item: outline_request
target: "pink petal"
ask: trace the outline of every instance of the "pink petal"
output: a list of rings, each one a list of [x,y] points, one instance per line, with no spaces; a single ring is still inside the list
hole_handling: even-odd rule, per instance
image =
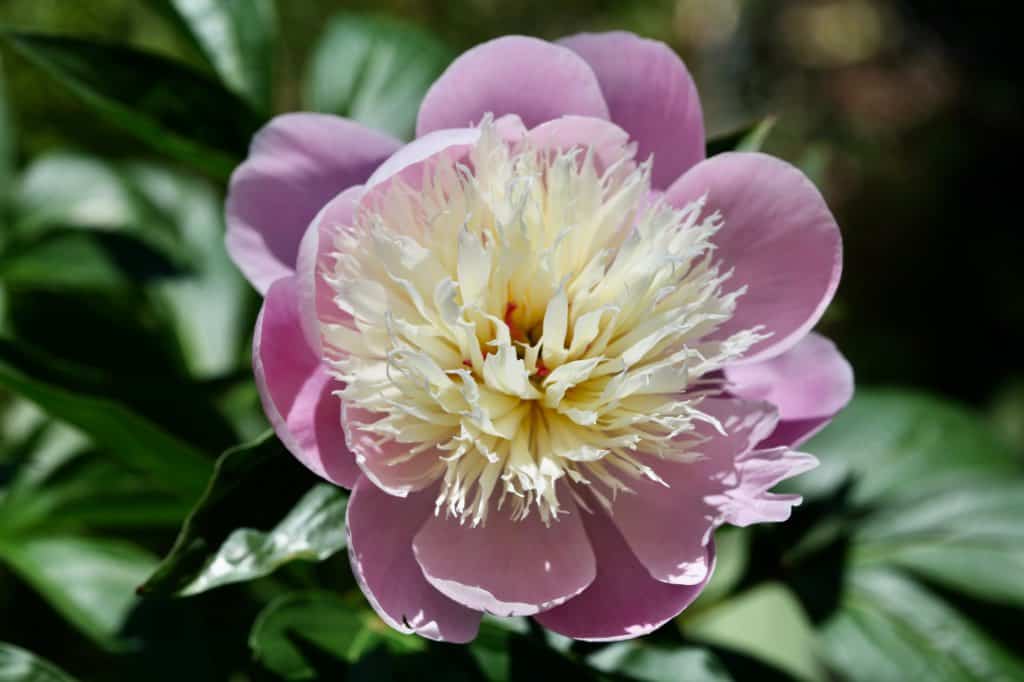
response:
[[[705,157],[705,137],[700,101],[694,81],[680,58],[665,43],[641,38],[628,32],[611,32],[596,34],[578,34],[558,41],[579,54],[591,67],[596,74],[613,122],[623,127],[638,144],[638,160],[643,161],[654,155],[652,179],[655,188],[664,188]]]
[[[334,483],[350,488],[361,473],[347,447],[341,423],[341,402],[332,392],[342,387],[327,375],[316,354],[310,349],[304,337],[299,314],[297,285],[294,277],[286,277],[271,284],[256,324],[253,342],[253,364],[256,382],[265,412],[279,438],[288,450],[313,472]]]
[[[702,460],[688,463],[673,462],[650,457],[643,458],[668,485],[644,479],[628,482],[636,494],[621,494],[613,501],[612,518],[639,560],[656,580],[687,586],[705,581],[710,567],[706,559],[712,530],[723,522],[723,513],[710,498],[717,499],[739,484],[736,474],[736,460],[773,430],[777,415],[769,404],[738,400],[707,400],[701,404],[700,409],[718,419],[728,435],[723,436],[710,425],[701,424],[698,434],[707,438],[708,442],[689,448],[704,455]]]
[[[710,542],[705,549],[704,561],[710,567],[702,581],[693,585],[672,585],[654,580],[634,555],[619,531],[602,510],[592,514],[584,514],[584,523],[597,559],[597,574],[593,583],[582,593],[562,605],[533,617],[544,627],[572,638],[593,641],[609,641],[633,638],[650,633],[682,612],[701,592],[710,578],[714,562],[714,544]]]
[[[445,467],[440,457],[450,454],[433,448],[424,451],[405,461],[396,461],[406,455],[415,444],[407,444],[391,441],[382,443],[380,436],[360,427],[374,422],[384,416],[344,403],[342,416],[348,448],[355,456],[355,460],[361,470],[372,482],[390,495],[403,497],[427,487],[433,483],[444,473]]]
[[[790,517],[792,507],[801,504],[802,498],[798,495],[784,495],[769,493],[768,490],[783,480],[799,475],[816,467],[819,461],[810,455],[793,451],[784,447],[767,450],[755,450],[739,457],[736,462],[736,476],[738,484],[719,495],[708,496],[707,502],[720,510],[725,521],[735,526],[746,526],[756,523],[785,521]]]
[[[447,596],[471,608],[499,615],[531,615],[553,607],[580,593],[595,579],[594,556],[581,521],[581,512],[563,491],[562,506],[566,513],[546,527],[535,509],[522,521],[511,520],[508,508],[491,509],[485,526],[472,527],[453,518],[431,516],[415,538],[413,545],[416,557],[428,581]]]
[[[301,242],[296,265],[299,299],[299,306],[304,332],[311,347],[320,352],[321,346],[320,323],[344,324],[351,322],[351,316],[340,309],[333,301],[334,291],[324,278],[333,271],[334,238],[339,227],[351,225],[364,190],[361,184],[345,190],[325,205],[311,222]]]
[[[309,223],[326,202],[348,187],[364,182],[379,165],[400,146],[393,138],[342,118],[323,114],[294,113],[276,117],[253,138],[248,158],[232,174],[227,199],[227,248],[235,262],[257,290],[264,294],[272,282],[294,271],[299,243]]]
[[[414,556],[412,546],[413,536],[433,510],[433,493],[423,492],[404,498],[397,498],[382,491],[365,477],[358,480],[349,499],[347,511],[347,525],[349,554],[353,572],[369,602],[382,619],[392,627],[405,633],[415,633],[430,639],[459,643],[468,642],[476,636],[482,614],[452,601],[433,588],[424,578]]]
[[[743,362],[772,358],[793,347],[819,320],[838,287],[842,264],[842,246],[839,228],[818,190],[800,170],[785,162],[763,154],[729,153],[715,156],[695,166],[669,188],[664,199],[679,208],[708,194],[707,211],[721,210],[725,225],[714,237],[723,267],[735,269],[732,277],[726,284],[727,288],[749,287],[738,303],[734,316],[711,335],[722,339],[736,332],[761,325],[772,336],[754,345]]]
[[[541,124],[526,133],[522,143],[534,149],[545,150],[565,151],[575,147],[592,149],[598,170],[602,171],[630,154],[630,138],[626,131],[615,124],[603,119],[579,116],[564,116]]]
[[[419,111],[416,135],[421,136],[436,130],[472,126],[479,122],[485,114],[490,113],[497,117],[507,114],[517,114],[528,129],[564,114],[576,114],[608,119],[608,112],[597,78],[586,62],[569,49],[534,38],[519,36],[505,36],[477,46],[457,58],[427,92]]]
[[[796,445],[803,442],[821,428],[850,401],[854,390],[854,381],[852,368],[833,343],[824,337],[812,332],[785,353],[768,360],[728,367],[724,370],[732,394],[748,399],[768,401],[779,408],[780,424],[762,447],[781,445]]]

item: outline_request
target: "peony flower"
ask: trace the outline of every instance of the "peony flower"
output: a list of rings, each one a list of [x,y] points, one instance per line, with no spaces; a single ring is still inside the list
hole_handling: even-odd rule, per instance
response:
[[[342,118],[305,112],[277,117],[254,138],[249,157],[232,176],[227,206],[229,251],[264,299],[254,338],[254,370],[265,410],[283,444],[313,472],[352,491],[347,512],[353,573],[376,612],[395,629],[458,643],[474,638],[483,613],[531,616],[549,629],[580,640],[615,640],[646,634],[680,613],[701,591],[714,571],[714,528],[786,520],[799,497],[768,492],[778,482],[816,466],[814,457],[793,450],[849,401],[852,371],[831,342],[811,332],[835,292],[841,271],[840,232],[821,196],[800,170],[766,155],[735,152],[704,160],[704,129],[696,88],[681,60],[664,45],[623,33],[574,36],[554,44],[526,37],[504,37],[461,55],[428,91],[418,114],[417,139],[406,144]]]

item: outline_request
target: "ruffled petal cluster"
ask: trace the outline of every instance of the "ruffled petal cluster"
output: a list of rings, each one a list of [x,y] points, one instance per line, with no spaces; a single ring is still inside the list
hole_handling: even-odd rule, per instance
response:
[[[818,191],[798,169],[766,155],[735,153],[704,159],[704,130],[697,91],[683,63],[664,45],[624,33],[577,35],[556,43],[511,36],[480,45],[459,57],[431,88],[420,107],[416,140],[405,144],[340,118],[311,114],[279,116],[256,136],[248,158],[233,175],[227,206],[229,252],[265,299],[254,337],[254,370],[266,413],[286,448],[316,474],[352,490],[347,517],[353,571],[374,609],[394,628],[456,643],[474,638],[482,613],[531,616],[552,630],[580,639],[613,640],[645,635],[676,615],[698,595],[714,570],[714,528],[784,520],[800,498],[770,492],[778,482],[814,467],[814,457],[794,450],[844,406],[852,394],[852,370],[832,343],[811,331],[836,291],[842,265],[839,229]]]

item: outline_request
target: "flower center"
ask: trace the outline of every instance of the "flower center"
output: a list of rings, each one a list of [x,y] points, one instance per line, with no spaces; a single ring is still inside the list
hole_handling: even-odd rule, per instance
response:
[[[720,381],[707,376],[763,338],[757,329],[714,340],[708,335],[731,316],[742,290],[723,291],[729,275],[714,260],[711,238],[723,223],[719,214],[704,215],[703,199],[679,210],[650,198],[649,164],[636,164],[628,153],[607,164],[591,148],[554,152],[502,140],[493,124],[485,120],[478,140],[462,163],[441,161],[430,166],[419,189],[398,181],[373,189],[374,197],[349,226],[338,226],[334,271],[327,276],[338,306],[353,317],[349,326],[321,322],[330,369],[346,386],[341,399],[379,418],[347,425],[403,447],[394,464],[426,457],[440,466],[423,467],[423,488],[439,479],[437,510],[477,525],[498,511],[522,518],[535,509],[546,522],[558,517],[561,496],[570,495],[583,504],[578,488],[588,485],[593,498],[607,507],[635,476],[660,480],[639,454],[683,463],[698,458],[697,421],[716,422],[698,408],[703,397],[720,389]]]

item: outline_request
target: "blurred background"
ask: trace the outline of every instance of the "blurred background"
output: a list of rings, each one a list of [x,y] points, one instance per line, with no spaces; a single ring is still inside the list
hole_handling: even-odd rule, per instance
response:
[[[1014,2],[931,0],[419,0],[254,2],[0,0],[2,30],[77,37],[140,51],[95,53],[82,45],[0,42],[0,389],[4,404],[0,449],[0,521],[8,530],[46,527],[43,545],[19,545],[0,560],[0,639],[38,653],[85,679],[275,679],[277,675],[315,677],[317,656],[290,641],[268,644],[248,628],[267,603],[296,588],[351,589],[351,577],[337,578],[345,553],[319,564],[294,563],[272,576],[183,601],[116,593],[113,605],[66,593],[68,580],[137,586],[150,576],[204,485],[169,492],[161,465],[123,453],[149,441],[117,426],[134,417],[203,453],[218,452],[265,429],[247,370],[247,342],[259,303],[223,256],[221,204],[226,175],[256,128],[270,113],[312,108],[340,113],[408,135],[417,98],[452,56],[486,39],[513,32],[553,39],[577,31],[624,29],[664,41],[682,55],[700,87],[709,138],[723,138],[765,119],[775,120],[762,149],[801,166],[821,188],[844,231],[845,271],[836,301],[819,327],[850,359],[866,398],[820,440],[826,465],[799,489],[810,499],[789,530],[736,535],[735,568],[711,599],[747,594],[730,610],[653,640],[687,654],[653,678],[637,666],[620,674],[639,679],[726,679],[1023,679],[1017,630],[1024,595],[1012,583],[1024,568],[1021,469],[1024,446],[1024,235],[1017,212],[1024,119]],[[892,561],[922,583],[887,573],[858,582],[862,602],[913,601],[928,590],[920,622],[883,623],[857,639],[850,624],[872,622],[874,611],[840,619],[854,557],[889,555],[915,522],[912,553]],[[473,655],[499,669],[512,651],[543,658],[536,636],[496,629],[498,646]],[[544,641],[595,675],[630,657]],[[755,613],[768,613],[766,628],[795,633],[782,643],[766,632],[728,633]],[[964,499],[959,482],[977,475],[980,491],[1010,480],[994,499]],[[200,569],[193,567],[154,593],[195,592]],[[237,525],[268,530],[298,497]],[[249,13],[198,29],[208,8],[233,5]],[[910,630],[942,624],[926,652],[914,657]],[[902,642],[885,663],[863,663],[886,637]],[[153,114],[167,136],[132,118],[132,106]],[[871,477],[895,460],[911,462],[884,482]],[[232,526],[209,531],[207,552],[213,554]],[[905,526],[879,530],[878,513],[900,516]],[[914,499],[877,493],[889,485],[918,492]],[[184,130],[203,145],[200,153],[174,136]],[[923,539],[948,545],[946,555],[922,549]],[[95,426],[97,409],[122,421]],[[332,622],[329,615],[304,615],[294,622]],[[944,503],[920,508],[925,489]],[[217,48],[232,40],[243,60]],[[0,652],[0,681],[56,678],[6,677]],[[350,677],[360,655],[345,653]],[[59,391],[94,400],[81,405]],[[978,523],[952,528],[956,516]],[[184,71],[163,71],[167,59]]]

